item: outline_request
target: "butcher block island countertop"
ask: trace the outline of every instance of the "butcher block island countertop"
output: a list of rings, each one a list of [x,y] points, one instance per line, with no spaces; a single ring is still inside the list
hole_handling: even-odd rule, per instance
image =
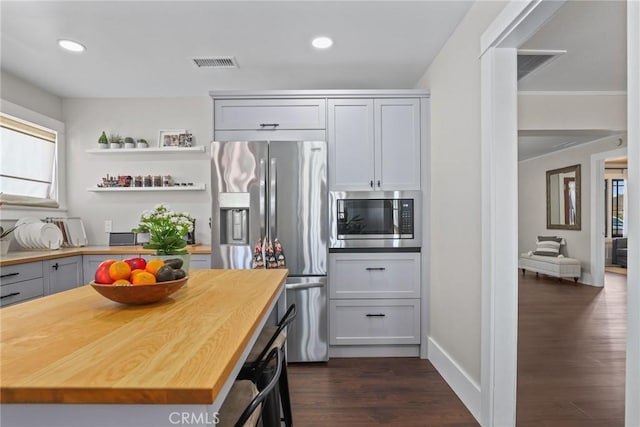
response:
[[[283,289],[287,270],[192,270],[187,285],[163,301],[151,305],[125,306],[106,299],[89,286],[85,286],[6,308],[0,310],[1,330],[0,349],[1,403],[43,403],[178,404],[212,404],[217,398],[235,368],[243,360]]]

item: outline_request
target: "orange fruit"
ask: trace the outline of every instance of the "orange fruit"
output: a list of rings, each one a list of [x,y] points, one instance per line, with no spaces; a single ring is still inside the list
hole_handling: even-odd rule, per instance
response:
[[[152,284],[156,283],[156,278],[152,273],[148,272],[141,272],[133,276],[131,281],[134,286],[137,285]]]
[[[131,285],[131,282],[129,280],[125,279],[119,279],[115,281],[114,281],[112,285],[115,286],[127,286]]]
[[[122,261],[117,261],[109,266],[109,276],[114,280],[125,279],[129,279],[131,272],[131,267],[126,262]]]
[[[151,258],[147,263],[145,270],[155,276],[157,270],[164,265],[166,265],[164,261],[158,258]]]
[[[147,271],[143,269],[133,269],[130,275],[130,279],[132,279],[136,274]]]

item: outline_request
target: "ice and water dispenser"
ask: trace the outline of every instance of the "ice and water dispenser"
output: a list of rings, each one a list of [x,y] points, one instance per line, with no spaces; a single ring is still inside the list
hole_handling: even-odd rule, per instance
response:
[[[249,245],[249,217],[250,193],[235,193],[219,193],[220,225],[220,244],[227,245]]]

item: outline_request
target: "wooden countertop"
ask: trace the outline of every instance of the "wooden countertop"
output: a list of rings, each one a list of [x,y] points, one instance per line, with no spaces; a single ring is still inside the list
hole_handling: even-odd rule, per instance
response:
[[[144,254],[154,254],[155,250],[143,249],[141,245],[135,246],[92,246],[68,248],[61,248],[57,250],[45,250],[37,251],[35,250],[10,252],[0,257],[0,266],[6,266],[29,262],[46,260],[78,255],[94,255],[125,254],[129,255]],[[192,254],[211,254],[211,247],[207,245],[196,245],[187,245],[187,250]]]
[[[160,303],[143,306],[124,306],[106,299],[89,286],[85,286],[6,308],[0,310],[1,329],[0,348],[0,403],[103,403],[212,404],[267,311],[282,290],[287,274],[287,270],[192,270],[187,285]]]

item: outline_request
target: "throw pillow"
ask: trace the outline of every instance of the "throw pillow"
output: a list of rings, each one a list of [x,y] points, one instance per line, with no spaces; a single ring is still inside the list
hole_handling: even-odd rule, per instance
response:
[[[538,236],[537,239],[538,242],[545,241],[555,241],[562,244],[562,242],[563,238],[556,236]]]
[[[548,256],[553,257],[558,257],[560,252],[560,242],[552,240],[539,240],[536,245],[536,250],[534,251],[534,255]]]

